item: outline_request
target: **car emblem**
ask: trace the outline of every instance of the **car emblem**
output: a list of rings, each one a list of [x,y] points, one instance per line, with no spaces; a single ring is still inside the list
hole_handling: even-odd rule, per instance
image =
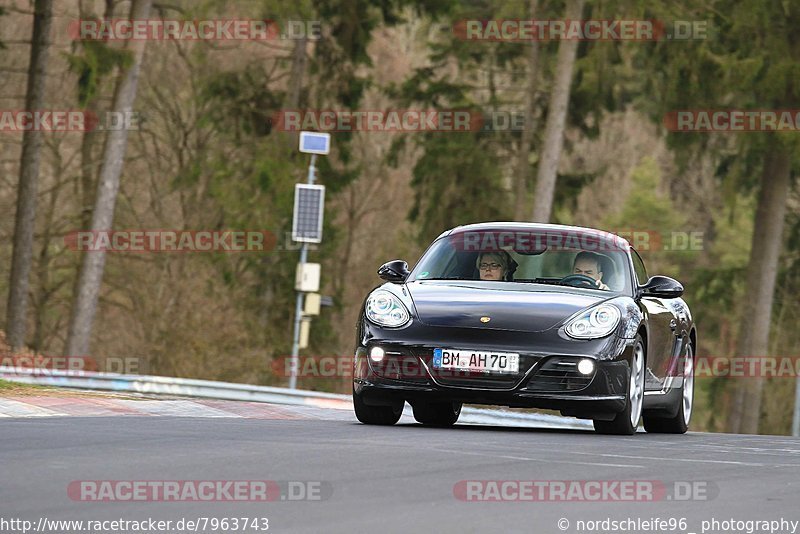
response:
[[[490,317],[486,316],[482,316],[480,319],[481,322],[484,323],[488,323],[491,319]]]

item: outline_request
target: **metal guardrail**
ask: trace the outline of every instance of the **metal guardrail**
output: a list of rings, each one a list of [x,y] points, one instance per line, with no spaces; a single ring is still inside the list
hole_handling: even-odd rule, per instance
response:
[[[352,400],[350,395],[275,387],[171,377],[63,370],[34,369],[0,366],[0,378],[14,382],[57,387],[148,394],[181,396],[185,397],[257,402],[290,405],[303,405],[329,408],[352,409]],[[464,407],[459,422],[477,424],[491,424],[520,427],[592,429],[591,422],[546,414],[527,412],[514,412],[496,409]],[[412,415],[407,404],[403,414]]]
[[[0,378],[15,382],[58,387],[149,394],[184,396],[188,397],[300,405],[307,404],[306,399],[322,399],[334,401],[348,400],[348,396],[329,393],[288,389],[284,388],[170,377],[83,371],[32,369],[0,366]]]

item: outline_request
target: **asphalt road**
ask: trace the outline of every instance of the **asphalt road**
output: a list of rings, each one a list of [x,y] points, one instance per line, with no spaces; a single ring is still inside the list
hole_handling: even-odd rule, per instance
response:
[[[589,431],[459,425],[451,429],[429,429],[409,422],[392,427],[368,427],[349,420],[261,420],[127,416],[123,417],[12,419],[0,420],[0,518],[110,520],[246,517],[268,517],[270,532],[477,532],[578,533],[578,521],[687,518],[686,529],[648,528],[639,532],[701,532],[702,520],[800,520],[800,440],[790,438],[692,433],[682,436],[638,434],[632,437],[599,436]],[[70,482],[84,480],[248,480],[311,481],[320,484],[325,499],[312,501],[236,502],[85,502],[72,500],[67,493]],[[466,480],[548,480],[552,481],[619,480],[653,481],[667,492],[654,501],[566,502],[472,502],[455,497]],[[470,495],[490,496],[490,486],[484,485]],[[592,532],[612,532],[601,525]],[[638,531],[628,523],[626,531]]]

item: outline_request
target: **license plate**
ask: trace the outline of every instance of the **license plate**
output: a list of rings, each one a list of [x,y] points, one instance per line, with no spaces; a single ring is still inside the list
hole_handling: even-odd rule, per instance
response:
[[[508,353],[435,348],[433,355],[433,367],[437,369],[445,369],[507,373],[517,373],[519,369],[519,353]]]

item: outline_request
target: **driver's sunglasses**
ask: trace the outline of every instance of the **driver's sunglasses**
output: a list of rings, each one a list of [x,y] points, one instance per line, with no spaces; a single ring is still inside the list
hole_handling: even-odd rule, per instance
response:
[[[503,266],[501,264],[493,263],[480,263],[479,265],[479,269],[482,270],[494,270],[499,269]]]

